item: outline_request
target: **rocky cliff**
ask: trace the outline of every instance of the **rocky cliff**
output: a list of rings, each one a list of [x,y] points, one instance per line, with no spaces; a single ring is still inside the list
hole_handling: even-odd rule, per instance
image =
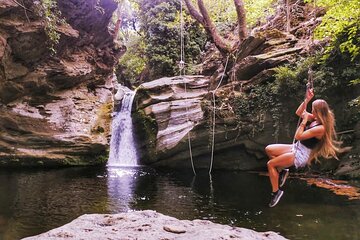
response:
[[[190,149],[188,145],[188,134],[190,134],[192,152],[195,167],[204,168],[210,168],[213,119],[213,105],[212,94],[221,79],[225,63],[218,68],[212,65],[216,60],[216,56],[221,57],[215,54],[209,62],[205,62],[203,72],[208,73],[212,72],[212,76],[189,76],[160,79],[140,85],[137,100],[137,107],[142,116],[138,123],[144,125],[142,135],[148,133],[148,137],[139,137],[147,140],[143,146],[148,154],[143,157],[143,162],[161,166],[181,167],[190,166]],[[215,136],[214,145],[215,155],[214,168],[223,169],[237,169],[246,170],[264,167],[266,159],[263,150],[265,145],[273,141],[274,123],[270,115],[266,113],[254,113],[254,118],[238,119],[228,100],[236,94],[242,94],[252,84],[256,84],[273,80],[273,67],[296,60],[296,55],[304,48],[294,35],[277,32],[277,34],[269,33],[269,36],[255,37],[250,37],[240,46],[237,59],[233,60],[232,67],[225,70],[227,84],[215,90],[216,105],[215,112]],[[227,76],[235,76],[233,79]],[[290,134],[285,132],[284,136]]]
[[[108,32],[108,26],[113,12],[117,6],[112,0],[72,0],[58,1],[57,7],[61,12],[67,24],[57,25],[56,30],[60,35],[60,41],[55,46],[56,54],[51,54],[45,29],[46,25],[45,17],[39,13],[40,2],[27,0],[22,1],[2,0],[0,4],[0,159],[0,165],[10,166],[29,165],[79,165],[96,164],[104,161],[103,157],[106,151],[109,124],[110,118],[109,113],[112,107],[111,90],[112,86],[110,77],[118,58],[122,52],[122,48],[115,46],[112,35]]]
[[[209,168],[211,163],[211,153],[214,122],[213,117],[214,111],[212,94],[215,93],[215,122],[214,155],[213,167],[217,169],[234,169],[247,170],[265,167],[267,159],[263,148],[268,144],[277,142],[286,143],[291,143],[295,130],[297,119],[293,111],[298,106],[298,102],[294,97],[282,99],[287,108],[282,109],[281,119],[274,119],[270,108],[259,111],[257,106],[249,106],[255,86],[264,85],[274,81],[274,68],[278,66],[296,61],[304,49],[305,45],[293,35],[275,31],[261,37],[250,37],[240,46],[239,55],[244,54],[244,57],[233,62],[231,67],[224,70],[226,64],[216,59],[215,54],[210,61],[204,63],[203,73],[213,73],[209,76],[200,75],[164,78],[140,85],[136,98],[136,109],[135,113],[141,152],[141,163],[157,166],[180,167],[191,167],[190,152],[194,159],[195,168]],[[349,132],[352,137],[353,150],[347,156],[341,155],[342,162],[334,160],[329,161],[317,167],[333,171],[340,164],[337,174],[341,176],[359,177],[358,150],[357,146],[358,138],[358,123],[354,130]],[[346,108],[347,101],[357,95],[358,89],[347,89],[347,98],[333,97],[334,109],[340,126],[352,118],[358,113],[349,113]],[[234,108],[234,99],[243,99],[245,105],[236,105],[236,107],[248,108],[249,114],[243,117],[239,116]],[[224,84],[217,88],[223,72],[225,71]],[[215,67],[215,62],[219,62],[220,68]],[[350,136],[340,135],[343,139]],[[218,59],[222,58],[219,53]],[[299,92],[305,90],[301,88]],[[189,147],[189,137],[191,146]]]

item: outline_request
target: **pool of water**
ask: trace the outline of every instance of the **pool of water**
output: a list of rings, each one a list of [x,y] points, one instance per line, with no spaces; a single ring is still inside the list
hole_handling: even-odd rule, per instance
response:
[[[191,169],[185,171],[173,170],[156,170],[149,168],[114,168],[109,170],[102,168],[68,168],[70,169],[47,170],[0,170],[0,240],[12,240],[38,234],[63,225],[85,213],[115,213],[133,210],[142,210],[149,209],[181,219],[206,219],[214,222],[253,229],[257,231],[275,231],[290,239],[349,239],[353,240],[360,239],[360,200],[351,201],[342,196],[338,196],[327,190],[307,185],[305,181],[294,178],[290,178],[286,184],[285,193],[279,205],[274,208],[267,207],[269,199],[270,185],[267,177],[254,173],[219,171],[214,171],[211,177],[205,172],[199,172],[195,178],[192,174]]]

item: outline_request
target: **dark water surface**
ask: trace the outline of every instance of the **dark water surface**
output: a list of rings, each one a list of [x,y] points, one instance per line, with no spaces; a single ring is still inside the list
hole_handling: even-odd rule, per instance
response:
[[[274,208],[268,208],[270,185],[267,177],[252,173],[215,171],[210,178],[206,171],[200,173],[194,178],[191,169],[185,171],[165,170],[156,170],[149,168],[126,168],[109,170],[92,168],[72,168],[55,170],[0,170],[0,239],[11,240],[38,234],[60,226],[69,222],[81,215],[87,213],[116,213],[131,210],[142,210],[149,209],[181,219],[205,219],[220,223],[249,228],[258,231],[275,231],[290,239],[349,239],[353,240],[360,239],[360,200],[350,201],[345,197],[335,195],[327,190],[309,186],[303,180],[289,178],[282,201]]]

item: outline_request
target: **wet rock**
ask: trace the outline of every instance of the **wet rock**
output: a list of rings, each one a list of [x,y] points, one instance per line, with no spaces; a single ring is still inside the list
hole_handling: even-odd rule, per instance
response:
[[[114,97],[114,100],[119,101],[121,101],[123,98],[125,94],[125,93],[124,89],[120,88],[119,88],[116,93]]]
[[[149,210],[145,211],[139,211],[109,215],[99,214],[83,215],[76,219],[70,223],[42,234],[24,239],[28,240],[55,239],[115,239],[170,239],[195,239],[199,240],[212,239],[230,239],[265,240],[286,239],[275,232],[258,232],[248,229],[218,224],[203,220],[180,220]]]
[[[342,157],[338,167],[336,170],[335,175],[339,177],[346,178],[355,178],[360,179],[360,122],[358,122],[355,127],[353,131],[353,133],[351,132],[349,133],[354,135],[354,138],[351,151],[343,157]]]

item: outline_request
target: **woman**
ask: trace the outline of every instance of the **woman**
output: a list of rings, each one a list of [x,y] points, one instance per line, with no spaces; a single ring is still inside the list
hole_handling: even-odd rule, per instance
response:
[[[267,164],[272,189],[271,200],[269,204],[270,207],[274,207],[279,201],[283,194],[283,191],[278,188],[283,186],[289,173],[288,167],[295,165],[296,168],[303,167],[318,157],[332,158],[331,157],[337,158],[336,154],[340,151],[339,142],[335,141],[336,138],[334,113],[329,108],[327,102],[321,99],[315,100],[312,104],[312,112],[310,113],[306,111],[307,105],[314,95],[313,89],[308,88],[306,94],[306,98],[297,109],[296,114],[302,118],[302,122],[297,128],[294,139],[298,141],[294,144],[273,144],[266,146],[265,151],[270,159]]]

